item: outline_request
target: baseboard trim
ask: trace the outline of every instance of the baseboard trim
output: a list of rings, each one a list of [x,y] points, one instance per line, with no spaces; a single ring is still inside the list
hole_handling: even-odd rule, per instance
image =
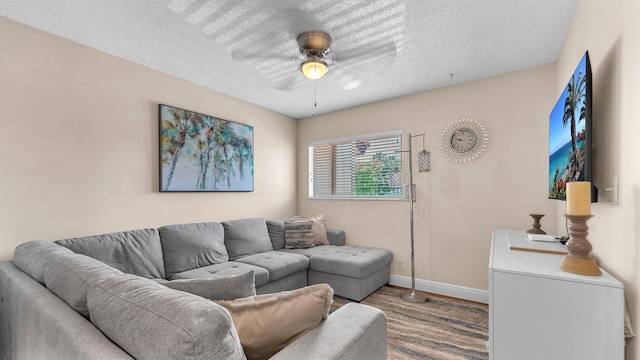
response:
[[[467,300],[482,303],[488,304],[489,300],[489,295],[488,291],[454,285],[419,279],[416,279],[415,284],[416,290]],[[390,278],[390,285],[398,286],[407,288],[411,288],[411,277],[401,276],[392,274]]]

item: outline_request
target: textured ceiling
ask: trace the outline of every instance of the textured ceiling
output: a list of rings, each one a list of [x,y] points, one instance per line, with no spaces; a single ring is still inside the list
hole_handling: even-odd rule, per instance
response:
[[[531,67],[556,61],[579,0],[346,0],[93,0],[1,0],[0,8],[1,15],[77,42],[230,95],[294,118],[301,118]],[[300,32],[323,29],[334,38],[330,49],[336,61],[325,77],[316,81],[306,79],[299,71],[299,55],[296,38]]]

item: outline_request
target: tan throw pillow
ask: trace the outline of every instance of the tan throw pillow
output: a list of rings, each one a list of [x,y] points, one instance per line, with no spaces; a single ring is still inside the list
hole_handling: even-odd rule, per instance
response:
[[[294,341],[319,324],[327,317],[333,297],[333,290],[328,284],[318,284],[295,290],[271,294],[259,295],[251,297],[227,301],[216,301],[216,303],[226,308],[230,312],[234,324],[238,332],[241,343],[248,360],[257,360],[268,359]]]
[[[315,246],[313,243],[313,220],[309,219],[296,219],[285,222],[285,249],[306,248]]]
[[[326,227],[326,222],[325,218],[323,214],[310,218],[313,222],[313,244],[317,246],[324,245],[329,245],[330,243],[327,236]]]

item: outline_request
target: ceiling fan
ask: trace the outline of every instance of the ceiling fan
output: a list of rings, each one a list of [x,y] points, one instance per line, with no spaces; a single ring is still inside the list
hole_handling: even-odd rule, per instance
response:
[[[377,68],[378,69],[391,66],[398,52],[397,44],[391,39],[385,39],[376,43],[366,42],[362,44],[354,44],[350,38],[340,39],[340,53],[332,51],[332,38],[328,32],[322,30],[303,31],[295,37],[298,49],[296,56],[285,55],[284,43],[275,46],[282,52],[276,53],[271,49],[267,49],[276,39],[268,39],[264,43],[258,42],[254,50],[248,53],[243,49],[233,51],[232,56],[238,60],[260,65],[262,69],[273,69],[271,78],[275,83],[275,88],[285,91],[290,91],[298,89],[304,84],[306,79],[318,80],[327,74],[330,70],[331,83],[338,88],[344,90],[351,90],[361,86],[365,83],[363,74]],[[304,76],[294,73],[291,61],[295,63]]]
[[[296,39],[298,45],[299,55],[295,60],[300,62],[299,69],[308,79],[315,80],[322,78],[332,67],[332,82],[345,91],[361,86],[364,82],[363,78],[352,70],[368,66],[382,65],[388,60],[393,60],[397,52],[396,44],[392,41],[383,41],[375,45],[368,44],[354,49],[343,45],[343,51],[338,60],[331,49],[332,39],[327,32],[319,30],[301,32]]]
[[[301,56],[300,70],[308,79],[317,80],[324,76],[330,67],[334,64],[335,60],[330,52],[331,38],[329,34],[323,31],[309,31],[301,33],[297,37],[297,42]]]
[[[370,29],[371,25],[365,18],[354,19],[345,14],[345,18],[333,17],[327,22],[327,15],[322,12],[330,10],[331,1],[322,6],[309,9],[282,0],[282,2],[272,2],[273,11],[269,11],[268,25],[258,25],[264,27],[239,41],[228,42],[231,56],[236,60],[249,64],[263,76],[273,82],[273,88],[284,91],[294,91],[305,88],[308,79],[322,79],[334,89],[349,90],[362,86],[370,73],[380,74],[382,69],[392,66],[399,51],[398,42],[402,42],[403,22],[393,18],[384,17],[375,24],[384,31],[374,31]],[[399,13],[399,19],[403,20],[403,14]],[[302,72],[304,76],[294,70]]]
[[[383,81],[384,70],[394,66],[397,54],[402,50],[404,42],[405,5],[403,0],[387,0],[363,7],[339,0],[308,1],[290,0],[272,0],[260,2],[237,2],[225,0],[226,5],[215,11],[216,17],[222,20],[202,26],[202,32],[227,49],[232,59],[247,65],[247,71],[258,75],[258,79],[269,83],[272,89],[284,91],[296,91],[308,87],[308,79],[319,79],[324,76],[322,86],[334,90],[350,90],[360,87],[366,82]],[[201,16],[200,12],[189,13],[186,20],[199,27],[202,22],[191,19],[196,15]],[[296,70],[301,71],[306,77],[301,76]],[[330,68],[330,76],[326,75]]]

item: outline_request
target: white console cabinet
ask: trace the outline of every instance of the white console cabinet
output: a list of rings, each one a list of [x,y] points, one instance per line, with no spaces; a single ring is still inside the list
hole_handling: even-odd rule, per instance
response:
[[[562,255],[518,250],[510,250],[510,242],[521,244],[530,241],[525,231],[494,229],[489,266],[489,342],[487,346],[492,360],[624,360],[624,304],[623,285],[604,270],[601,276],[579,275],[563,271],[558,268]],[[557,246],[557,250],[567,250],[564,246],[558,243],[550,246]]]

